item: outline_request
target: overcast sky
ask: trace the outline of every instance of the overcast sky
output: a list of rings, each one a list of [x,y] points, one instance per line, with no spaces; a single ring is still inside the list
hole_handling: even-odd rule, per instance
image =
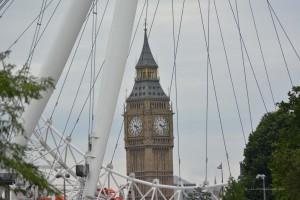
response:
[[[205,176],[205,130],[207,74],[207,54],[197,0],[188,0],[185,4],[179,42],[177,60],[178,110],[176,111],[175,87],[173,82],[171,97],[174,111],[174,133],[175,137],[174,158],[174,174],[178,174],[178,132],[180,140],[181,174],[183,178],[192,182],[201,183]],[[239,161],[243,161],[243,149],[245,145],[234,98],[214,5],[212,0],[210,9],[210,57],[222,122],[232,173],[235,178],[239,175]],[[266,1],[251,1],[261,43],[265,58],[275,102],[286,100],[291,86],[285,64],[274,29]],[[237,28],[228,1],[216,0],[216,4],[224,40],[245,134],[247,140],[251,130],[240,45],[240,40]],[[151,50],[159,66],[161,84],[167,94],[170,87],[173,64],[172,12],[171,1],[161,0],[149,39]],[[248,1],[238,1],[238,9],[242,35],[263,97],[268,111],[273,111],[274,107],[252,19]],[[5,51],[18,37],[39,13],[41,1],[37,0],[29,1],[15,1],[0,19],[0,51]],[[57,108],[55,112],[53,124],[58,130],[62,131],[77,89],[79,80],[83,73],[91,46],[91,18],[84,35]],[[224,168],[224,176],[228,178],[228,171],[212,81],[210,72],[208,86],[208,178],[212,184],[215,176],[220,183],[220,172],[216,168],[222,161]],[[134,81],[135,71],[134,67],[139,57],[143,42],[143,22],[146,16],[144,12],[128,59],[114,119],[104,165],[110,161],[122,122],[123,105],[125,101],[126,89],[130,94]],[[272,6],[285,29],[296,50],[300,52],[300,28],[299,24],[300,14],[300,2],[296,0],[270,0]],[[36,49],[31,66],[34,74],[43,63],[48,52],[64,11],[70,1],[62,1]],[[249,62],[244,51],[247,82],[249,93],[251,110],[254,129],[266,111],[262,102]],[[300,62],[284,34],[277,21],[275,21],[279,36],[293,84],[300,85]],[[12,53],[8,61],[21,66],[27,60],[36,22],[25,33],[12,48]],[[115,1],[111,0],[104,17],[97,44],[96,69],[99,70],[105,55],[105,50]],[[87,148],[88,124],[88,109],[85,110],[74,132],[72,142],[85,152]],[[66,130],[66,134],[70,133],[86,97],[89,86],[90,69],[88,69],[70,122]],[[123,135],[122,131],[114,162],[114,169],[125,174],[125,155]],[[49,117],[54,107],[63,79],[66,75],[66,68],[44,113],[45,117]],[[182,0],[174,0],[175,26],[175,34],[177,39],[182,4]],[[148,30],[153,17],[157,1],[150,0],[148,11]],[[42,28],[45,26],[58,1],[56,0],[49,6],[42,22]],[[208,0],[201,0],[206,32],[208,17]],[[99,1],[98,17],[100,23],[106,1]],[[140,0],[137,10],[135,28],[145,1]],[[176,127],[176,119],[178,113],[178,131]],[[95,90],[99,88],[99,81]],[[99,94],[95,94],[96,100]]]

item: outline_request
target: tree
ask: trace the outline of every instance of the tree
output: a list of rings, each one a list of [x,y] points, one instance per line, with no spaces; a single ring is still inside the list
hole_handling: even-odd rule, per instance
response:
[[[255,131],[250,134],[249,141],[244,150],[243,173],[243,177],[239,182],[232,180],[229,181],[229,185],[226,190],[223,200],[236,199],[244,199],[242,187],[243,188],[246,199],[261,199],[263,194],[262,189],[262,180],[257,180],[256,178],[257,174],[264,174],[266,178],[265,179],[266,192],[268,200],[290,200],[299,199],[300,195],[300,109],[300,87],[293,87],[293,91],[288,93],[289,97],[289,102],[282,102],[278,104],[279,108],[278,111],[270,113],[265,113]]]
[[[225,188],[224,195],[222,196],[222,200],[248,200],[245,195],[245,185],[243,181],[244,180],[237,181],[232,178],[230,178],[228,182],[228,186],[226,187]]]
[[[272,155],[275,150],[274,143],[278,141],[280,133],[280,130],[286,128],[290,119],[289,113],[279,112],[273,112],[271,113],[266,113],[262,118],[259,124],[254,132],[249,135],[249,141],[244,150],[243,173],[244,171],[243,178],[242,178],[246,188],[245,193],[246,197],[250,199],[261,199],[263,194],[262,191],[262,180],[257,180],[256,178],[257,174],[263,174],[266,176],[265,180],[265,184],[266,188],[271,188],[272,184],[272,177],[271,172],[269,166],[272,161]],[[269,200],[275,199],[271,190],[267,190],[266,193]]]
[[[300,173],[300,87],[294,87],[292,91],[288,93],[289,97],[289,103],[282,102],[278,104],[280,108],[278,112],[283,113],[289,116],[286,127],[280,129],[280,133],[279,138],[273,145],[275,150],[272,156],[273,159],[270,165],[271,170],[273,179],[273,186],[274,192],[276,199],[281,200],[290,200],[299,199],[300,193],[300,179],[299,181]]]
[[[196,188],[193,192],[188,194],[187,199],[190,200],[209,200],[211,196],[212,195],[208,192],[203,191],[203,189],[199,187],[200,188]]]
[[[42,190],[46,190],[49,192],[56,192],[55,188],[49,184],[36,167],[29,163],[26,163],[22,158],[26,148],[15,144],[11,144],[10,141],[13,134],[19,133],[24,134],[24,130],[21,122],[20,121],[20,117],[24,111],[24,105],[29,104],[32,99],[41,99],[41,92],[54,87],[53,82],[51,78],[43,78],[39,79],[30,74],[28,67],[23,67],[18,71],[14,65],[4,63],[4,59],[8,56],[10,52],[0,53],[0,61],[2,64],[2,69],[0,69],[0,143],[0,169],[6,169],[15,176],[27,181],[31,184],[38,186]],[[4,180],[0,176],[0,187],[8,187]]]

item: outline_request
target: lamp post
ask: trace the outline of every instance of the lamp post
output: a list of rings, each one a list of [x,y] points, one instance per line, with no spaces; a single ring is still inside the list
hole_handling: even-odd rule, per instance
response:
[[[66,191],[65,184],[66,178],[69,178],[70,176],[71,175],[67,173],[63,174],[59,173],[56,175],[56,178],[63,178],[64,181],[63,182],[64,198],[64,200],[66,200]]]
[[[263,174],[258,174],[256,177],[256,179],[262,179],[263,181],[263,196],[264,198],[262,199],[266,200],[266,196],[265,185],[265,177],[267,177]]]

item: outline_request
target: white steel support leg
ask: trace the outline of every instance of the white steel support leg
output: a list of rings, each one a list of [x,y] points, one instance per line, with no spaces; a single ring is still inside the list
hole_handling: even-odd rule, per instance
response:
[[[54,81],[54,86],[59,79],[65,65],[80,31],[81,27],[84,22],[90,7],[91,7],[92,0],[71,0],[69,8],[65,15],[64,19],[62,19],[60,27],[51,49],[39,73],[38,77],[51,77]],[[25,111],[22,116],[22,123],[25,131],[25,135],[21,134],[13,138],[11,142],[19,145],[26,146],[44,110],[53,91],[42,92],[42,99],[38,100],[32,100],[29,105],[25,107]],[[4,190],[0,187],[0,197]],[[0,172],[6,172],[6,169],[1,169],[0,167]]]
[[[116,2],[115,9],[108,42],[103,72],[103,77],[101,81],[100,92],[93,133],[92,149],[88,156],[89,168],[89,172],[84,190],[84,199],[93,199],[95,192],[106,148],[108,139],[120,89],[128,53],[129,47],[134,21],[137,5],[137,0],[117,0]]]
[[[38,77],[51,77],[54,81],[54,86],[59,79],[70,54],[76,40],[83,24],[85,20],[90,7],[91,7],[92,0],[72,0],[63,20],[62,21],[58,32],[56,38],[53,43],[52,47],[45,62],[40,71]],[[24,135],[19,135],[13,138],[12,142],[23,146],[27,145],[28,140],[31,136],[44,110],[53,91],[42,92],[42,99],[38,100],[32,100],[29,105],[25,107],[25,111],[22,116],[22,122],[24,127],[25,133]]]

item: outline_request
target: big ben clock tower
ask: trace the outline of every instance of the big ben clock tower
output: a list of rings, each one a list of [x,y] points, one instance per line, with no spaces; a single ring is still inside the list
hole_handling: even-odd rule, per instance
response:
[[[148,41],[146,28],[145,27],[144,42],[141,54],[138,62],[136,66],[136,71],[135,82],[132,91],[127,99],[124,114],[124,123],[125,143],[127,167],[127,174],[134,173],[136,178],[150,182],[158,178],[161,184],[173,185],[173,148],[174,144],[173,133],[173,115],[169,97],[165,93],[160,85],[158,71],[158,66],[151,52]]]

